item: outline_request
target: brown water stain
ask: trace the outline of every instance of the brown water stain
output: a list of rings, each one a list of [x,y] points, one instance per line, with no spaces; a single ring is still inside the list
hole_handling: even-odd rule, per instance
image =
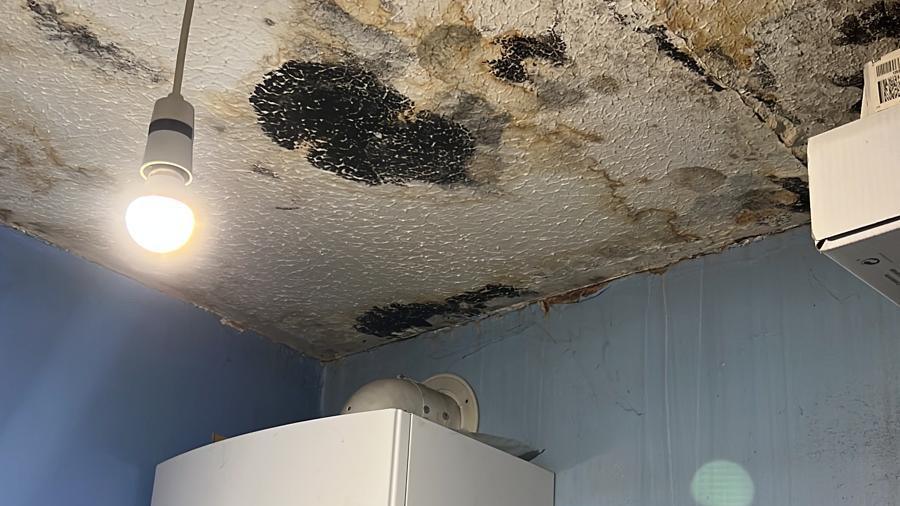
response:
[[[726,180],[726,176],[720,171],[706,167],[694,166],[677,168],[670,171],[668,175],[677,186],[693,190],[699,193],[703,193],[708,192],[720,187]]]
[[[618,80],[612,76],[607,74],[601,74],[591,78],[589,81],[589,87],[603,95],[613,95],[619,92],[621,88],[621,86]]]
[[[551,309],[554,305],[565,304],[571,304],[578,303],[603,291],[608,284],[605,282],[576,289],[559,294],[545,297],[538,302],[540,308],[545,314],[549,313]]]
[[[773,0],[724,0],[712,2],[704,0],[657,0],[656,5],[669,29],[684,37],[693,51],[701,56],[705,53],[713,51],[730,59],[737,68],[747,70],[752,67],[754,54],[753,49],[755,43],[748,33],[748,28],[772,14],[780,2]]]

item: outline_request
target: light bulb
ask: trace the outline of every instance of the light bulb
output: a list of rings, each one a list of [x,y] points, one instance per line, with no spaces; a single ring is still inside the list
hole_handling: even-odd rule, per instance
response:
[[[167,96],[155,102],[151,119],[140,174],[148,182],[142,196],[135,198],[128,206],[125,213],[125,224],[130,236],[138,245],[151,252],[162,254],[173,252],[183,247],[190,239],[195,227],[195,216],[190,206],[181,197],[185,196],[184,187],[190,184],[193,178],[192,163],[194,128],[194,109],[181,95],[181,90],[190,24],[195,0],[186,0],[176,61],[172,92]]]
[[[125,216],[126,227],[133,240],[140,246],[149,251],[160,254],[173,252],[183,247],[190,239],[194,229],[195,222],[194,213],[188,205],[181,201],[174,198],[160,195],[145,195],[137,198],[129,204]]]

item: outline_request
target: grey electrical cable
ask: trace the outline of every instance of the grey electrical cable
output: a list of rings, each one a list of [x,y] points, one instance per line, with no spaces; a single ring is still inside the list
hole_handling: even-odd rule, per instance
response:
[[[172,93],[174,95],[180,95],[182,85],[188,38],[194,4],[194,0],[186,0],[184,13],[181,27],[181,31],[176,62]]]

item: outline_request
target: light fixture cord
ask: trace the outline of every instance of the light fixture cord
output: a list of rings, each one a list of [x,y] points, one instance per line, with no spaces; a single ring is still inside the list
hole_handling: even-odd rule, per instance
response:
[[[181,92],[188,38],[194,4],[194,0],[186,0],[184,13],[181,27],[181,31],[176,62],[175,73],[174,77],[172,94],[180,96]]]

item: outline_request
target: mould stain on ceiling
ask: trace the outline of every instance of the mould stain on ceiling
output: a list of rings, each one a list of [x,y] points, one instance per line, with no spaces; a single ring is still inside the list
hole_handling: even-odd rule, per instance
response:
[[[121,217],[124,203],[139,187],[137,171],[153,101],[168,92],[182,2],[171,0],[150,7],[107,0],[12,0],[0,25],[0,220],[214,312],[236,326],[253,329],[316,357],[331,359],[531,301],[555,299],[630,273],[662,268],[681,259],[716,251],[745,238],[781,231],[808,222],[805,152],[807,138],[858,116],[862,63],[900,46],[900,2],[840,0],[628,0],[540,2],[437,0],[270,0],[257,5],[211,0],[198,3],[190,42],[184,94],[196,107],[194,203],[202,226],[186,253],[161,261],[144,256],[125,236]]]
[[[465,127],[447,118],[429,111],[415,110],[411,100],[383,83],[371,72],[353,65],[290,61],[271,73],[255,89],[250,101],[257,113],[262,130],[279,146],[291,150],[304,147],[308,162],[314,167],[332,172],[344,178],[373,185],[389,183],[418,182],[441,184],[468,182],[466,170],[474,149],[473,137]]]

